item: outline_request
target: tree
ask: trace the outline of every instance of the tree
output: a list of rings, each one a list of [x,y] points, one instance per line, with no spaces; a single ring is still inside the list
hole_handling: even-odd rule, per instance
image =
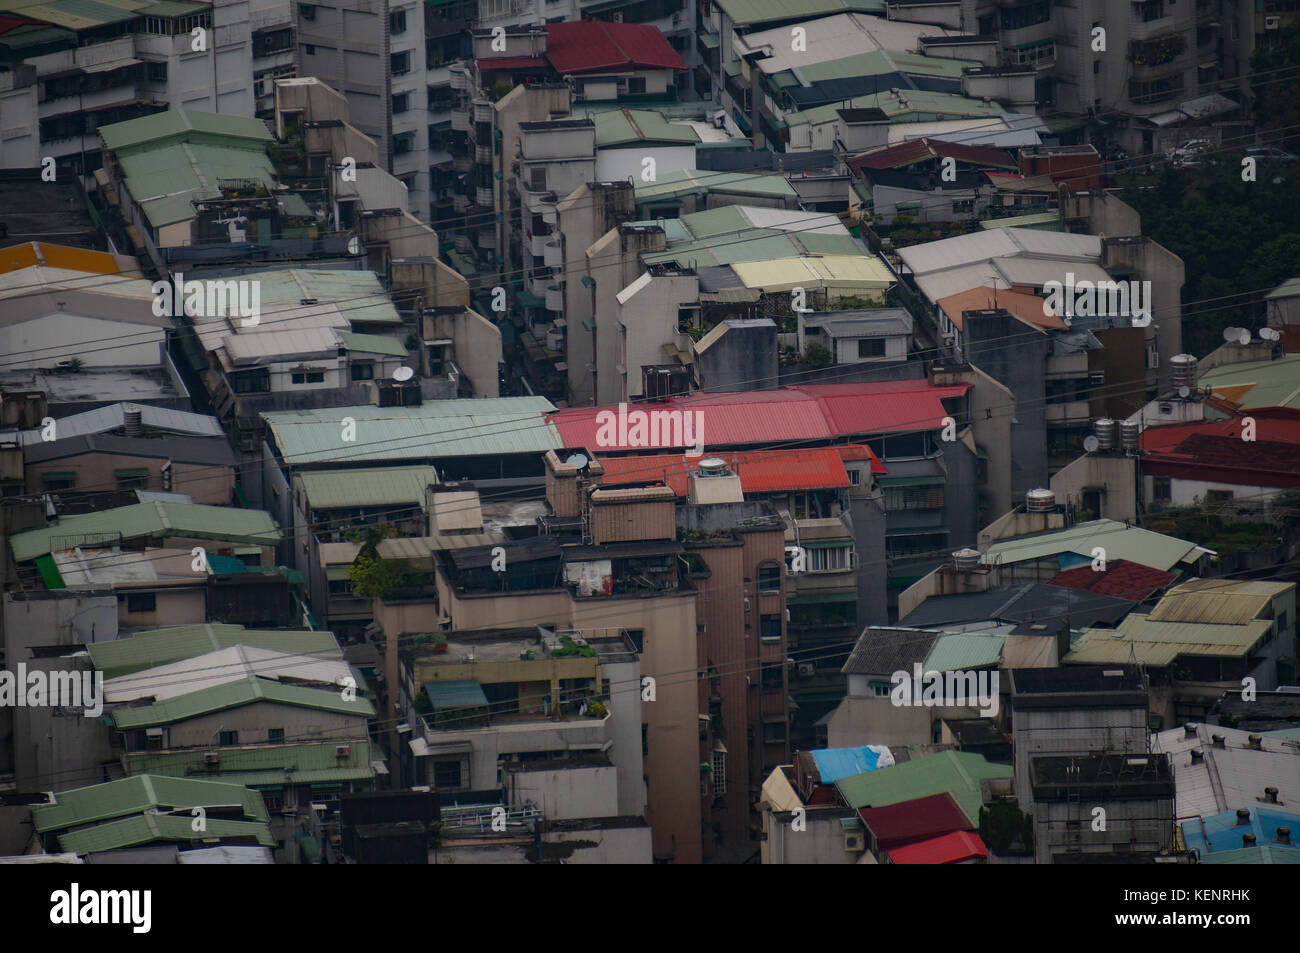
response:
[[[1251,86],[1254,112],[1257,126],[1262,129],[1288,130],[1287,138],[1294,138],[1297,125],[1300,121],[1300,29],[1300,19],[1294,19],[1278,36],[1278,42],[1275,46],[1257,48],[1251,57]]]
[[[820,368],[829,365],[832,360],[830,351],[820,343],[812,342],[806,346],[804,353],[804,363],[811,368]]]
[[[414,574],[409,563],[403,560],[384,560],[377,554],[377,545],[381,540],[397,536],[397,528],[389,524],[380,524],[362,529],[352,528],[344,534],[350,541],[361,542],[362,546],[349,571],[349,577],[353,594],[368,601],[383,597],[408,586],[412,583]]]

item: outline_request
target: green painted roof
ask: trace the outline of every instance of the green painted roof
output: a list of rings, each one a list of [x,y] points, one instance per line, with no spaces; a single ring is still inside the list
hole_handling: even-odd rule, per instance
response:
[[[1092,559],[1094,547],[1103,547],[1110,562],[1126,559],[1166,572],[1184,560],[1197,558],[1208,551],[1191,542],[1112,520],[1102,519],[1076,524],[1068,529],[994,542],[981,558],[984,565],[1009,564],[1052,557],[1070,553]]]
[[[965,752],[945,751],[870,772],[840,779],[836,785],[842,797],[852,808],[881,807],[943,793],[950,793],[973,823],[977,823],[982,800],[980,780],[991,778],[1010,778],[1014,772],[1011,766],[990,763],[981,755]]]
[[[173,139],[187,139],[191,136],[213,136],[223,139],[244,140],[265,145],[274,139],[264,121],[232,115],[180,109],[173,109],[102,127],[98,130],[109,148],[118,151]]]
[[[257,279],[259,286],[260,303],[265,310],[298,306],[303,299],[314,299],[321,304],[338,304],[350,323],[400,325],[402,320],[390,295],[375,272],[367,270],[362,271],[294,268],[257,272],[244,277]]]
[[[1059,214],[1055,212],[1042,212],[1002,218],[991,219],[981,222],[981,227],[986,230],[1009,227],[1030,228],[1052,231],[1061,231]]]
[[[384,408],[369,405],[268,412],[261,414],[286,464],[293,466],[308,463],[347,460],[386,461],[482,455],[540,454],[563,445],[557,429],[543,416],[556,408],[543,397],[513,397],[505,398],[455,399],[428,401],[418,407]],[[345,416],[356,420],[357,443],[343,442],[341,422]]]
[[[336,755],[336,741],[318,743],[224,747],[219,749],[220,761],[216,766],[205,765],[205,749],[165,752],[130,752],[125,755],[128,771],[183,777],[201,775],[252,787],[272,787],[286,784],[331,783],[368,780],[374,778],[369,741],[349,741],[350,754],[342,758]]]
[[[306,708],[368,718],[375,715],[374,705],[367,699],[344,700],[340,691],[288,684],[252,676],[148,705],[115,709],[111,715],[117,728],[124,731],[179,722],[215,712],[260,702]]]
[[[342,652],[334,635],[325,631],[250,630],[239,625],[207,623],[143,631],[129,638],[93,643],[86,646],[95,667],[108,679],[183,660],[238,645],[245,645],[292,654],[313,655],[328,658],[342,658]]]
[[[988,666],[1000,665],[1005,636],[969,633],[950,633],[942,636],[936,641],[924,663],[924,671],[943,672],[966,670]]]
[[[299,474],[310,507],[314,509],[411,504],[423,506],[428,485],[438,482],[437,472],[433,466],[411,466],[407,467],[373,468],[326,471],[306,471]]]
[[[785,120],[790,127],[811,123],[815,124],[836,121],[840,110],[847,108],[880,108],[890,120],[905,116],[910,121],[917,122],[956,118],[1000,117],[1005,109],[996,102],[986,104],[980,99],[969,98],[958,94],[908,89],[901,98],[907,100],[907,106],[887,91],[871,95],[856,97],[849,101],[832,103],[806,110],[786,114]]]
[[[1276,360],[1224,365],[1212,369],[1201,375],[1199,386],[1217,390],[1221,388],[1247,388],[1244,392],[1225,395],[1241,404],[1242,410],[1270,407],[1286,407],[1300,409],[1300,354],[1291,354]]]
[[[599,113],[594,116],[596,143],[598,148],[660,144],[694,145],[699,142],[699,135],[688,125],[671,123],[659,112],[652,110],[623,108]]]
[[[82,30],[146,16],[173,17],[211,8],[208,4],[169,2],[153,2],[149,0],[0,0],[0,13],[15,14],[47,22],[69,30]]]
[[[206,539],[262,545],[274,545],[280,541],[281,535],[273,518],[266,511],[198,504],[153,501],[85,514],[62,517],[49,526],[12,535],[10,540],[15,560],[21,563],[60,549],[134,539],[180,537]]]
[[[674,262],[683,267],[714,266],[736,263],[802,257],[806,255],[862,255],[861,249],[851,236],[808,233],[793,234],[770,228],[751,228],[740,232],[716,235],[699,241],[675,244],[666,251],[642,256],[646,264],[661,264]]]
[[[58,841],[62,850],[83,855],[144,845],[158,841],[167,841],[209,846],[206,842],[212,840],[237,840],[252,839],[262,846],[275,847],[276,843],[266,822],[236,821],[208,818],[203,832],[193,831],[193,818],[188,815],[178,816],[147,814],[115,821],[79,831],[60,835]]]
[[[1300,277],[1295,277],[1284,282],[1265,296],[1266,300],[1300,296]]]
[[[241,806],[245,820],[266,822],[269,818],[261,796],[243,786],[228,783],[150,775],[145,774],[57,793],[56,804],[32,808],[33,824],[37,832],[65,829],[154,810],[167,812],[201,807],[208,808]]]
[[[392,338],[379,335],[340,331],[339,333],[345,346],[349,351],[361,353],[390,355],[405,358],[409,353],[403,343]]]
[[[794,21],[846,12],[867,9],[858,4],[851,4],[845,0],[717,0],[717,5],[738,27],[784,20]],[[883,2],[879,6],[883,11]]]
[[[654,183],[638,183],[635,188],[635,200],[639,202],[660,200],[693,193],[723,192],[767,196],[796,197],[797,193],[782,174],[755,174],[740,172],[722,173],[697,170],[680,170],[660,175]]]

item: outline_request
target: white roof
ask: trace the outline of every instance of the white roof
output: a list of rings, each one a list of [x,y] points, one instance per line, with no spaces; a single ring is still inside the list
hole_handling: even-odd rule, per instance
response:
[[[214,417],[144,404],[132,405],[121,402],[56,419],[56,439],[102,433],[124,427],[126,409],[140,410],[142,425],[152,430],[184,435],[224,437],[224,432],[218,420]],[[24,445],[42,443],[42,427],[22,431],[21,439]]]
[[[114,703],[150,698],[160,701],[256,676],[277,680],[286,677],[338,685],[352,673],[348,664],[340,660],[284,653],[247,645],[238,645],[181,661],[106,680],[104,684],[105,700]]]
[[[652,279],[648,270],[616,295],[619,304],[624,304],[650,283]]]
[[[1173,762],[1175,786],[1175,815],[1180,818],[1211,815],[1258,805],[1266,787],[1277,787],[1281,804],[1300,804],[1300,748],[1283,738],[1264,733],[1198,723],[1196,737],[1188,738],[1182,726],[1152,735],[1152,752],[1169,754]],[[1247,746],[1250,734],[1261,734],[1262,751]],[[1192,763],[1190,753],[1194,748],[1204,753],[1204,760],[1198,764]],[[1225,747],[1220,749],[1213,746],[1213,734],[1225,739]]]
[[[850,235],[849,231],[835,214],[813,214],[801,209],[798,210],[752,206],[742,206],[738,208],[753,226],[777,229],[791,232],[842,235]]]
[[[1000,258],[1015,258],[1025,256],[1097,262],[1101,253],[1101,242],[1098,236],[1018,228],[991,229],[994,234],[979,232],[901,248],[897,254],[914,274],[919,275]]]
[[[71,589],[96,585],[117,585],[129,588],[132,583],[168,583],[187,582],[202,586],[208,573],[197,573],[192,569],[193,558],[190,550],[167,548],[146,549],[144,552],[77,548],[55,552],[50,555],[66,585]]]
[[[35,265],[0,274],[0,299],[16,296],[30,296],[34,287],[46,290],[62,289],[129,298],[151,303],[156,299],[152,291],[152,283],[142,278],[65,269],[41,265]]]
[[[214,351],[223,346],[226,337],[255,338],[280,333],[331,328],[347,330],[352,326],[337,304],[277,306],[264,309],[256,324],[244,326],[240,317],[210,319],[196,325],[197,334],[205,351]],[[249,344],[249,348],[256,348],[261,355],[273,355],[273,340]]]
[[[797,67],[802,67],[881,50],[900,52],[917,52],[919,36],[953,36],[955,32],[935,25],[902,22],[859,13],[843,13],[799,23],[806,32],[806,42],[802,51],[792,51],[791,30],[789,26],[749,33],[733,39],[739,56],[761,50],[769,55],[757,62],[761,71],[768,75]]]
[[[232,365],[261,363],[271,359],[290,359],[304,357],[337,357],[337,353],[342,344],[334,329],[317,327],[249,334],[228,334],[223,339],[223,349]]]

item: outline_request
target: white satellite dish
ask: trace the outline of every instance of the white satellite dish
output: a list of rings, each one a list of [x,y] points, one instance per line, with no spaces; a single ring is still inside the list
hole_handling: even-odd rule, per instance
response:
[[[357,255],[361,253],[361,244],[359,240],[355,235],[349,239],[347,247],[348,253],[350,255]]]
[[[1085,452],[1090,453],[1095,452],[1099,446],[1099,441],[1097,437],[1090,435],[1084,439],[1083,444]]]
[[[1240,338],[1241,333],[1243,329],[1236,327],[1228,327],[1223,330],[1223,337],[1226,342],[1231,343],[1236,343]]]
[[[1190,395],[1191,391],[1189,387],[1185,385],[1179,387],[1178,394],[1180,398],[1186,398]]]
[[[404,382],[409,380],[413,377],[414,373],[412,368],[405,366],[400,366],[393,371],[392,376],[395,381]]]
[[[1238,343],[1242,345],[1248,345],[1251,340],[1251,336],[1249,330],[1242,328],[1238,336]]]
[[[587,456],[581,453],[575,453],[567,459],[567,464],[573,466],[578,469],[582,469],[588,466],[589,460]]]
[[[1266,327],[1259,330],[1258,334],[1261,339],[1269,341],[1274,341],[1279,340],[1281,336],[1279,332],[1272,328]]]

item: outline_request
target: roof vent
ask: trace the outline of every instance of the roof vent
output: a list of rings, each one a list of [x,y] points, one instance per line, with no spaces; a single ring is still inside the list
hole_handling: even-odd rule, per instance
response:
[[[1190,738],[1196,737],[1198,732],[1198,724],[1188,722],[1184,725],[1185,737]]]
[[[1236,812],[1236,826],[1247,826],[1251,824],[1250,815],[1250,811],[1247,809],[1238,809]]]
[[[130,405],[126,405],[124,409],[124,431],[126,436],[131,437],[137,437],[142,436],[143,432],[142,417],[142,411],[138,406]]]
[[[1248,736],[1248,742],[1247,747],[1256,750],[1262,750],[1262,739],[1260,735],[1256,734],[1252,734]]]
[[[1213,734],[1212,739],[1213,747],[1221,749],[1225,748],[1225,740],[1223,735],[1217,734]]]
[[[1279,792],[1277,787],[1270,786],[1265,788],[1265,796],[1264,800],[1269,803],[1275,804],[1278,803],[1278,796]]]
[[[1191,758],[1191,764],[1194,765],[1202,764],[1204,761],[1204,752],[1199,749],[1194,749],[1190,752]]]
[[[1292,843],[1290,835],[1290,829],[1286,826],[1281,826],[1276,829],[1276,842],[1279,843],[1289,845]]]
[[[727,465],[725,460],[715,457],[711,457],[700,461],[699,468],[699,474],[702,476],[723,476],[727,475]]]
[[[1243,843],[1243,847],[1253,847],[1256,843],[1256,836],[1252,833],[1244,833],[1242,839]]]
[[[1026,495],[1026,512],[1033,513],[1040,513],[1051,512],[1055,510],[1055,495],[1050,489],[1038,488],[1029,491]]]

